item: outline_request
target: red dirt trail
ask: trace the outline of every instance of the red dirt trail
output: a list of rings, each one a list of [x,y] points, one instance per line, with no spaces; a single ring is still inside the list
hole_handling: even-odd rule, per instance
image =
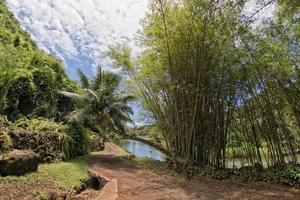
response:
[[[105,151],[98,155],[92,156],[89,160],[89,169],[109,179],[116,180],[117,190],[118,196],[117,200],[194,200],[241,199],[256,199],[260,200],[265,199],[273,200],[290,199],[295,199],[300,200],[300,190],[295,188],[282,185],[276,185],[260,182],[243,182],[236,180],[226,180],[222,181],[216,180],[206,177],[198,177],[190,181],[183,179],[161,170],[147,168],[136,164],[132,164],[118,156],[121,150],[115,145],[107,142]]]

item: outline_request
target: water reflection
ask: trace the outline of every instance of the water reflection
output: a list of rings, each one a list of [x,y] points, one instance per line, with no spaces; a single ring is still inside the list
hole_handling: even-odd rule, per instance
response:
[[[145,157],[150,158],[154,160],[164,161],[166,157],[164,154],[159,151],[148,145],[137,141],[129,140],[125,140],[123,141],[122,142],[122,147],[133,154],[137,157]]]

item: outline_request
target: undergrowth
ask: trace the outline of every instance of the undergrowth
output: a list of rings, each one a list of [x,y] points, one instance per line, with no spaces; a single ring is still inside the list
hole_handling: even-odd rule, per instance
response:
[[[240,179],[244,181],[258,181],[284,184],[292,186],[300,187],[300,164],[281,164],[283,165],[278,165],[266,168],[263,168],[246,166],[239,168],[227,169],[229,168],[222,169],[211,166],[197,167],[199,166],[185,166],[185,173],[190,177],[199,175],[204,176],[209,176],[215,179],[221,180],[226,179],[233,178]]]

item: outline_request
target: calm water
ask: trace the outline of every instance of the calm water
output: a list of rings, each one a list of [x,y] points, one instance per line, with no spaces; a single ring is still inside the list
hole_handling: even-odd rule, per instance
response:
[[[145,157],[150,158],[154,160],[164,161],[166,158],[166,156],[162,153],[159,151],[148,145],[137,141],[129,140],[123,140],[121,146],[125,149],[133,154],[137,157]],[[226,163],[226,167],[228,168],[232,168],[234,164],[237,168],[241,167],[244,160],[237,158],[233,160],[232,159],[228,159]],[[263,160],[263,164],[265,168],[267,166],[266,161]],[[297,155],[298,159],[299,161],[300,159],[300,154]],[[245,166],[249,165],[248,163],[244,163]]]
[[[137,141],[129,140],[123,140],[121,146],[125,149],[133,154],[137,157],[145,157],[150,158],[154,160],[164,161],[166,157],[165,156],[164,154],[159,151],[148,145]]]

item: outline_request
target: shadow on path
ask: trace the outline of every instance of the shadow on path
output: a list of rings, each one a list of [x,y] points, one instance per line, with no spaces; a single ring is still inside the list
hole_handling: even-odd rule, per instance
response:
[[[107,143],[105,151],[91,156],[89,160],[89,169],[110,179],[116,179],[118,186],[118,200],[193,200],[210,199],[214,200],[219,199],[293,199],[299,199],[300,195],[300,190],[290,187],[282,185],[275,185],[259,182],[250,182],[244,183],[240,181],[232,180],[226,180],[222,181],[216,180],[206,177],[199,177],[190,181],[177,177],[171,175],[167,172],[159,170],[149,169],[146,168],[133,163],[118,156],[122,150],[117,146],[111,143]]]

